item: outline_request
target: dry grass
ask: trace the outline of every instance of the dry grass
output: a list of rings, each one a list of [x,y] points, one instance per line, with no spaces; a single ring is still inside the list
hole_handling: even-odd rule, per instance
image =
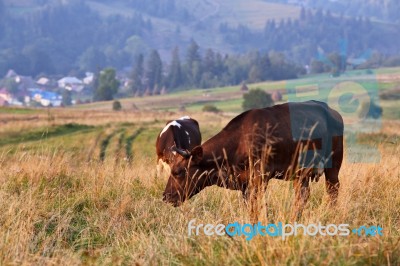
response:
[[[155,264],[226,265],[254,264],[258,265],[293,264],[335,265],[352,264],[395,265],[400,263],[400,169],[398,133],[400,129],[399,122],[384,122],[383,133],[397,136],[394,142],[380,142],[371,135],[371,143],[379,148],[382,155],[380,164],[352,164],[345,161],[340,177],[341,185],[338,207],[328,208],[323,179],[311,185],[311,197],[299,222],[306,223],[348,223],[352,227],[364,225],[381,225],[384,235],[379,237],[351,236],[346,237],[296,236],[283,241],[279,238],[258,236],[247,242],[244,237],[188,236],[187,226],[190,219],[196,219],[196,223],[225,224],[236,221],[248,223],[250,218],[240,193],[215,187],[209,187],[177,209],[161,201],[166,181],[165,177],[156,178],[155,156],[140,152],[140,148],[151,151],[155,140],[154,136],[167,120],[181,114],[143,113],[126,113],[67,111],[54,111],[52,120],[43,115],[33,122],[29,120],[10,121],[6,124],[1,124],[0,137],[9,137],[9,131],[18,132],[73,122],[95,126],[93,130],[72,133],[36,141],[0,146],[0,264],[128,264]],[[259,220],[264,223],[287,222],[290,216],[294,194],[291,183],[273,180],[269,184],[265,199],[268,203],[268,210],[260,210],[265,214]],[[227,122],[230,118],[211,114],[192,114],[199,121],[206,138],[212,135]],[[112,159],[121,152],[120,140],[131,135],[140,127],[145,129],[133,142],[133,162]],[[100,144],[104,137],[115,131],[119,132],[110,139],[103,163],[99,160]],[[121,129],[125,128],[125,136],[121,136]]]

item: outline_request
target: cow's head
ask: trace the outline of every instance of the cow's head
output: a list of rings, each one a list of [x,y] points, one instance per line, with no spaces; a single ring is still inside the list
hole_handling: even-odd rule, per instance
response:
[[[173,148],[179,155],[171,166],[171,174],[167,183],[163,196],[163,200],[166,202],[171,203],[176,207],[202,190],[207,185],[208,179],[208,174],[205,170],[202,164],[203,154],[203,150],[201,146],[196,146],[191,152],[175,148]]]

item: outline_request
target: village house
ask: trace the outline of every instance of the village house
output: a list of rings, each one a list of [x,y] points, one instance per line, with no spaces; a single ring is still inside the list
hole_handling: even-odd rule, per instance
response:
[[[15,95],[13,95],[4,88],[1,88],[0,91],[0,106],[8,106],[10,105],[19,106],[23,105],[23,103],[19,101],[15,98]]]
[[[62,105],[62,97],[60,94],[53,92],[45,91],[40,89],[34,88],[30,89],[29,88],[30,96],[26,101],[31,102],[29,101],[33,101],[40,104],[45,107],[58,107]]]
[[[0,91],[0,106],[8,106],[12,99],[12,95],[4,88],[1,88]]]
[[[79,92],[83,90],[84,86],[83,82],[79,79],[75,77],[65,77],[59,80],[58,81],[58,87],[61,88],[68,89],[66,90],[72,91]]]
[[[19,94],[24,94],[27,92],[28,88],[34,87],[35,85],[35,81],[29,76],[24,76],[17,74],[14,70],[10,69],[7,73],[4,78],[6,80],[13,80],[15,83],[17,87],[17,90]]]

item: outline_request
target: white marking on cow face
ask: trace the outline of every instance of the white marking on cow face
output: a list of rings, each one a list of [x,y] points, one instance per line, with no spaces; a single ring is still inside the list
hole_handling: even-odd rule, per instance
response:
[[[184,116],[178,119],[179,120],[185,120],[192,119],[188,116]]]
[[[176,127],[181,128],[181,124],[180,124],[176,121],[175,120],[171,122],[166,125],[160,134],[160,138],[161,136],[161,135],[167,131],[170,126],[178,126]]]

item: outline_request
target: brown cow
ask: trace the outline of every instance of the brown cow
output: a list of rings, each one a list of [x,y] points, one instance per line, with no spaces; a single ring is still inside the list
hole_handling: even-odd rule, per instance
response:
[[[198,122],[194,119],[187,116],[185,116],[176,120],[168,121],[166,125],[157,137],[156,144],[157,161],[160,163],[160,161],[165,163],[169,165],[174,162],[175,158],[177,155],[176,151],[171,148],[177,148],[181,150],[188,151],[201,144],[201,135]]]
[[[246,199],[250,181],[251,175],[258,180],[263,180],[266,184],[270,178],[275,178],[285,180],[294,180],[296,189],[296,202],[303,206],[309,196],[309,180],[316,180],[325,172],[327,193],[335,203],[338,193],[339,183],[338,176],[343,157],[343,121],[341,115],[324,103],[316,101],[308,101],[300,103],[287,103],[262,109],[255,109],[244,112],[230,121],[224,129],[200,146],[195,147],[191,152],[176,149],[181,156],[171,165],[171,173],[163,195],[163,200],[177,206],[187,199],[198,193],[207,186],[215,185],[235,190],[241,190]]]

